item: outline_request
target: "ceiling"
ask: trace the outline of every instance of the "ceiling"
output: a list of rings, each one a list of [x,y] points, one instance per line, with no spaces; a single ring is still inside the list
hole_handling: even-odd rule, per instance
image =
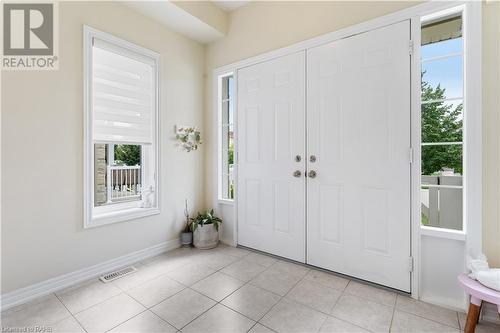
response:
[[[226,1],[212,0],[215,5],[223,10],[227,12],[230,12],[245,5],[249,3],[251,1],[242,1],[238,0],[230,1]]]

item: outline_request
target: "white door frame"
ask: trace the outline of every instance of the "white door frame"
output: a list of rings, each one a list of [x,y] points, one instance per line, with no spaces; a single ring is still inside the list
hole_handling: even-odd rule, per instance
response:
[[[218,77],[232,72],[235,77],[235,91],[237,91],[237,69],[331,42],[405,20],[411,20],[411,38],[413,42],[413,55],[411,59],[411,84],[412,88],[411,105],[411,140],[413,151],[413,162],[411,168],[411,252],[414,261],[414,267],[411,277],[411,296],[417,300],[420,295],[420,244],[421,238],[420,213],[420,134],[421,130],[420,107],[420,77],[421,73],[420,54],[420,39],[421,17],[458,6],[464,6],[466,14],[464,18],[466,30],[464,50],[467,55],[465,60],[466,68],[464,77],[467,115],[467,134],[464,141],[467,147],[465,166],[467,170],[465,189],[465,217],[466,225],[463,232],[466,243],[467,252],[475,254],[482,252],[482,97],[481,78],[482,62],[481,58],[482,30],[481,2],[466,1],[435,2],[431,1],[351,26],[282,48],[239,61],[214,69],[212,73],[214,124],[218,134]],[[236,223],[233,227],[233,245],[237,245],[237,206],[236,199],[233,203]],[[238,143],[236,138],[235,143],[235,178],[237,177]],[[218,157],[214,164],[214,180],[218,181]],[[219,204],[217,189],[213,205]],[[235,107],[234,120],[238,121],[238,113]],[[453,239],[457,236],[451,233],[448,237]],[[441,237],[448,238],[444,230]],[[475,84],[466,84],[471,81]]]

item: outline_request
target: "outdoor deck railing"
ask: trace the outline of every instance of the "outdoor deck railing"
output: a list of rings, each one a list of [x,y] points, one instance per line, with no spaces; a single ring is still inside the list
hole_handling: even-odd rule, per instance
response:
[[[107,192],[108,203],[120,201],[132,200],[140,198],[141,192],[141,166],[114,166],[108,166],[107,173]]]

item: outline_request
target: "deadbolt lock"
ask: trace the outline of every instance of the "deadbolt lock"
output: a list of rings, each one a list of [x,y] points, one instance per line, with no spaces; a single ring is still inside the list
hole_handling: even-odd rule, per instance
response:
[[[298,162],[302,161],[301,160],[301,156],[300,155],[296,155],[295,157],[295,161]]]
[[[311,155],[310,158],[310,162],[312,163],[316,162],[316,156],[315,155]]]

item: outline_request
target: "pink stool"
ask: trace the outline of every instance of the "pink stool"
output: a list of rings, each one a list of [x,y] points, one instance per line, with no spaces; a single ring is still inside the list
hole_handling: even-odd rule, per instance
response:
[[[464,331],[466,333],[473,333],[478,322],[482,303],[484,301],[497,305],[497,307],[500,317],[500,292],[494,290],[489,288],[470,278],[466,274],[461,274],[458,278],[459,283],[466,293],[470,295],[470,304],[468,312],[467,319]]]

